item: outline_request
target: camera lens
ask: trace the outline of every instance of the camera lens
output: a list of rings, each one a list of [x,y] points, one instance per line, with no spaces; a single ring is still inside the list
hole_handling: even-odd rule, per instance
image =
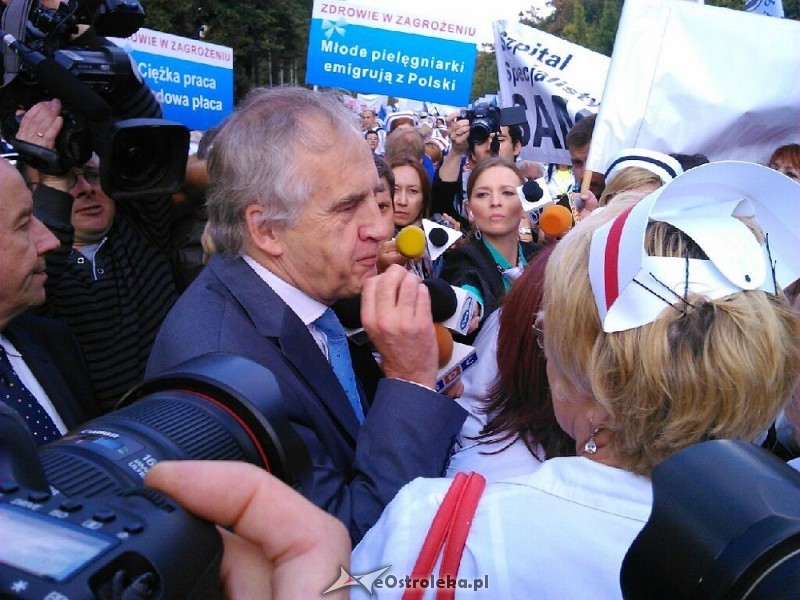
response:
[[[189,133],[185,126],[158,119],[129,119],[112,123],[108,129],[102,131],[103,141],[97,145],[103,149],[99,152],[104,191],[118,201],[144,194],[170,194],[179,190],[183,181],[188,153]]]
[[[120,130],[115,139],[111,155],[111,159],[114,166],[112,173],[117,184],[127,189],[138,189],[145,190],[151,187],[164,177],[169,167],[171,158],[168,147],[168,141],[162,138],[158,129],[149,127],[135,127]]]
[[[489,124],[483,120],[475,120],[471,126],[470,131],[470,139],[476,144],[481,144],[485,142],[490,135],[492,130]]]
[[[162,460],[196,459],[245,461],[264,468],[291,485],[296,485],[307,475],[310,465],[307,450],[284,414],[282,393],[273,375],[264,367],[240,356],[217,354],[194,359],[161,376],[145,381],[123,398],[124,407],[90,421],[40,450],[40,458],[49,483],[65,495],[87,497],[118,492],[125,488],[138,487],[149,468]]]

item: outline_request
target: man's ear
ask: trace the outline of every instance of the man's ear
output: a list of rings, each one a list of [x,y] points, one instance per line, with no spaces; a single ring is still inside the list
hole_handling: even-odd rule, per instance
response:
[[[269,255],[276,257],[283,254],[284,248],[276,226],[269,223],[264,220],[264,208],[257,204],[251,204],[245,210],[245,219],[249,240],[252,245]]]

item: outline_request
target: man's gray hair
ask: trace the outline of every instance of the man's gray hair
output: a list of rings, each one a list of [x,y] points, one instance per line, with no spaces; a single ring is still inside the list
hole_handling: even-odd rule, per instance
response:
[[[299,220],[302,212],[319,183],[314,165],[323,153],[344,152],[352,138],[363,144],[362,134],[352,118],[352,113],[332,94],[315,92],[302,88],[285,86],[274,88],[257,88],[251,91],[217,133],[209,156],[208,167],[210,183],[207,195],[208,231],[219,252],[232,259],[242,252],[246,238],[245,208],[256,203],[264,208],[264,223],[293,228]]]

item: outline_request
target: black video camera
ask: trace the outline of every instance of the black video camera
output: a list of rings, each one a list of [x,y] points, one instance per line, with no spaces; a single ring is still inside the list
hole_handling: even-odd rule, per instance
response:
[[[41,8],[36,0],[11,0],[0,18],[4,48],[4,77],[0,104],[2,133],[26,163],[46,173],[60,175],[87,162],[94,151],[99,155],[101,184],[105,192],[116,199],[148,194],[158,195],[176,192],[182,186],[188,155],[189,132],[185,126],[156,118],[141,119],[127,117],[160,116],[160,107],[127,53],[100,36],[129,37],[143,24],[144,12],[137,0],[72,0],[56,9]],[[56,141],[55,151],[15,139],[20,121],[14,116],[18,107],[29,108],[36,103],[54,97],[62,100],[63,127]],[[80,25],[89,25],[90,29],[74,39]]]
[[[288,484],[297,488],[310,472],[309,453],[284,414],[282,393],[273,375],[263,366],[236,355],[218,354],[195,358],[157,377],[144,381],[124,396],[118,410],[88,422],[38,450],[18,414],[0,402],[0,596],[16,598],[89,598],[116,599],[218,598],[221,542],[213,526],[186,513],[169,498],[140,486],[145,473],[157,462],[176,459],[231,460],[248,462],[264,468]]]
[[[472,109],[462,109],[460,119],[467,119],[470,123],[470,144],[482,144],[493,134],[499,134],[502,126],[522,125],[528,123],[524,107],[518,106],[502,108],[485,103],[479,103],[474,105]]]

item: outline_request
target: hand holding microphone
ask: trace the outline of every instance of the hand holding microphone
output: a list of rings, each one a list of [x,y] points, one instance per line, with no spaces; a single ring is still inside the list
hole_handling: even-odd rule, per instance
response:
[[[366,279],[361,298],[361,318],[363,326],[381,357],[381,364],[386,377],[395,377],[418,383],[436,390],[438,354],[431,310],[430,294],[417,276],[396,265],[392,265],[383,273]]]
[[[435,278],[420,281],[427,288],[430,298],[430,310],[436,333],[438,356],[438,367],[442,368],[449,362],[452,357],[454,345],[452,334],[445,324],[455,316],[461,304],[455,289],[442,279]],[[361,314],[362,306],[362,300],[361,295],[337,301],[332,308],[345,328],[351,330],[357,330],[363,327]]]

